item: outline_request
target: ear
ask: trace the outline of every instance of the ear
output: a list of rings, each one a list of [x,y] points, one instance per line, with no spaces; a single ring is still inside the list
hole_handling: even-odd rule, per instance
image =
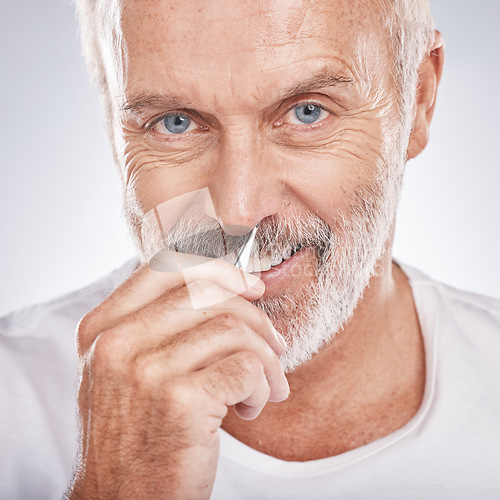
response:
[[[430,125],[434,111],[437,91],[438,86],[441,78],[444,60],[444,44],[442,35],[439,31],[435,31],[435,38],[431,49],[419,67],[419,77],[414,112],[415,113],[412,131],[410,135],[407,153],[408,159],[414,158],[423,151],[428,142]]]

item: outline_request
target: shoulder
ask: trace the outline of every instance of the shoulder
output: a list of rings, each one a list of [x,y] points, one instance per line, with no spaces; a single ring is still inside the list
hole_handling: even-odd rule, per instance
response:
[[[420,322],[429,330],[435,330],[440,343],[446,346],[447,351],[453,351],[459,349],[470,356],[475,352],[479,357],[485,360],[491,359],[497,365],[496,359],[500,348],[500,299],[458,289],[433,279],[422,272],[406,265],[400,265],[408,277],[411,285]]]
[[[101,279],[88,286],[48,301],[12,312],[0,318],[0,373],[6,374],[28,376],[36,382],[39,378],[42,371],[45,375],[49,373],[62,374],[74,371],[77,364],[75,342],[75,332],[80,319],[109,295],[137,266],[137,260],[131,260]]]
[[[51,300],[16,311],[0,318],[0,399],[2,406],[9,411],[0,411],[0,438],[3,453],[0,453],[0,490],[12,498],[51,497],[65,490],[68,479],[72,476],[72,467],[77,450],[75,409],[78,383],[78,363],[74,339],[75,330],[80,318],[97,305],[123,281],[135,268],[138,263],[134,259],[91,285]]]
[[[421,271],[407,265],[399,264],[409,279],[411,286],[415,293],[422,293],[427,295],[437,301],[440,306],[451,310],[455,313],[459,314],[476,316],[479,319],[489,319],[496,323],[500,322],[500,299],[468,291],[462,290],[438,281],[430,277]]]
[[[76,326],[81,317],[100,303],[108,295],[125,279],[134,271],[138,264],[137,259],[132,259],[97,281],[85,287],[60,296],[51,300],[14,311],[0,318],[0,339],[48,339],[54,336],[59,336],[61,330],[70,325]]]

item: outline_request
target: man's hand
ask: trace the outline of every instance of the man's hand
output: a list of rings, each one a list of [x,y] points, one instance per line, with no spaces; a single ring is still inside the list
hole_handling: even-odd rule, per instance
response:
[[[264,294],[264,284],[257,277],[245,274],[226,262],[215,260],[207,264],[190,269],[188,273],[159,273],[144,264],[106,300],[82,319],[77,333],[81,378],[78,400],[81,430],[81,457],[69,498],[132,498],[137,500],[144,498],[209,498],[214,483],[219,451],[218,429],[230,405],[244,419],[256,418],[267,402],[287,399],[289,388],[278,358],[285,350],[268,317],[250,302]],[[215,306],[193,310],[192,303],[213,302],[214,296],[224,301]],[[243,277],[249,286],[242,292]]]

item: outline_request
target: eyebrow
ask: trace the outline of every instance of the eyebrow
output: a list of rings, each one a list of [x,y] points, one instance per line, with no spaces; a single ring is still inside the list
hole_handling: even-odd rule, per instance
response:
[[[193,107],[193,103],[174,96],[147,93],[146,91],[133,96],[125,102],[121,109],[125,114],[136,114],[144,110],[166,109],[170,110],[179,109],[187,109]],[[353,83],[354,79],[338,75],[334,75],[328,72],[323,71],[286,89],[281,89],[276,92],[279,100],[283,101],[302,94],[314,92],[327,87],[347,86]]]
[[[353,83],[354,79],[338,75],[333,75],[326,71],[324,72],[318,73],[310,78],[295,85],[289,88],[284,91],[280,92],[280,99],[285,100],[298,95],[317,91],[324,88],[328,87],[347,86]]]
[[[171,96],[155,94],[151,94],[144,92],[133,97],[129,100],[125,102],[121,109],[122,112],[134,114],[139,112],[144,109],[162,109],[166,108],[171,109],[185,108],[189,106],[187,102],[175,97]]]

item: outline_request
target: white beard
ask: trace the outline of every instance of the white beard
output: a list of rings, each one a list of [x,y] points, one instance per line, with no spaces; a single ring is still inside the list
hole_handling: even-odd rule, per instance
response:
[[[351,317],[371,279],[377,273],[377,264],[382,256],[391,250],[387,245],[392,235],[401,190],[406,148],[399,139],[396,146],[392,151],[392,162],[385,162],[380,172],[384,172],[370,188],[359,187],[348,200],[348,213],[338,214],[336,225],[330,233],[326,252],[322,256],[317,275],[306,288],[292,295],[286,292],[280,297],[256,301],[256,305],[262,308],[269,316],[275,325],[287,325],[280,329],[288,344],[287,350],[280,360],[284,370],[288,373],[305,363],[325,345],[330,343]],[[305,223],[316,230],[323,221],[311,213],[312,219]]]
[[[310,279],[310,284],[303,289],[283,292],[280,296],[256,300],[255,304],[266,312],[273,323],[286,339],[289,348],[280,360],[285,372],[290,372],[307,361],[325,345],[330,342],[350,318],[376,270],[378,259],[387,251],[386,244],[391,237],[401,188],[405,148],[399,139],[390,156],[392,161],[380,161],[378,179],[371,185],[358,187],[347,201],[347,211],[337,214],[332,228],[310,211],[291,218],[272,216],[263,220],[257,233],[253,254],[280,253],[289,243],[303,243],[316,249],[316,271]],[[207,217],[195,221],[189,217],[167,235],[162,235],[151,212],[141,217],[131,202],[132,197],[126,197],[128,220],[144,260],[148,260],[159,251],[167,246],[174,247],[180,251],[210,256],[219,256],[232,262],[237,243],[227,252],[226,240],[224,246],[225,253],[215,238],[207,238],[205,231],[220,234],[220,228],[214,219]]]
[[[325,345],[330,343],[351,317],[371,279],[376,273],[377,263],[386,250],[386,244],[390,238],[395,217],[395,202],[400,191],[393,186],[391,196],[374,200],[369,200],[358,192],[356,205],[352,205],[352,214],[361,213],[356,207],[371,205],[372,210],[338,222],[336,229],[331,232],[327,249],[317,260],[319,264],[316,275],[310,281],[309,285],[298,292],[285,292],[278,297],[260,299],[254,303],[263,309],[286,339],[288,346],[287,350],[280,360],[285,372],[290,372],[307,361]],[[321,220],[312,214],[308,217],[315,218],[317,226]],[[309,220],[308,227],[315,226]],[[384,207],[377,204],[382,200]]]

